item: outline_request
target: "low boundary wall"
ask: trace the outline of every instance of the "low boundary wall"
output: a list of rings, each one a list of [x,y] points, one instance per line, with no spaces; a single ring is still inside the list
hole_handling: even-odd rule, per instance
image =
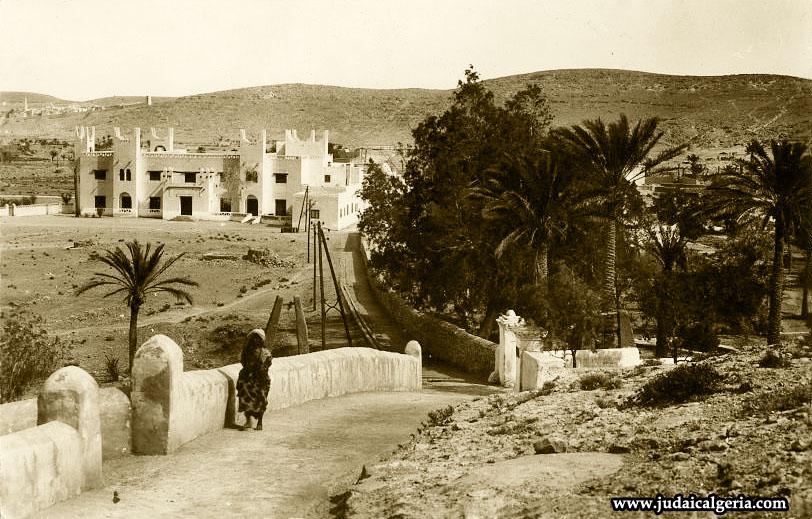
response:
[[[408,355],[358,347],[333,349],[306,354],[275,359],[270,369],[271,386],[269,394],[268,410],[277,410],[297,405],[308,401],[352,393],[378,391],[419,391],[422,386],[422,377],[419,345],[411,344]],[[219,369],[229,380],[229,402],[227,420],[229,424],[243,424],[244,418],[237,411],[236,382],[241,368],[241,364],[233,364]]]
[[[10,434],[22,430],[37,426],[37,398],[29,399],[0,404],[0,435]]]
[[[494,371],[495,365],[494,361],[497,344],[469,333],[455,325],[413,309],[398,295],[382,285],[376,277],[367,267],[368,260],[366,246],[362,238],[361,243],[361,254],[370,288],[374,296],[394,320],[409,332],[420,344],[426,353],[433,357],[447,362],[464,371],[487,377]]]
[[[156,335],[139,348],[134,359],[132,396],[133,416],[132,434],[134,451],[143,454],[167,454],[202,434],[228,426],[242,424],[243,417],[237,413],[236,382],[242,365],[233,364],[218,369],[184,372],[182,352],[176,343],[164,335]],[[312,400],[358,392],[375,391],[420,391],[422,384],[420,345],[410,343],[407,355],[364,348],[341,348],[276,359],[270,369],[269,410],[278,410]]]
[[[102,448],[103,460],[113,459],[131,453],[131,407],[129,397],[117,388],[109,387],[99,389],[99,409],[101,424]],[[0,404],[0,436],[20,431],[37,426],[38,406],[36,397],[11,403]]]
[[[81,368],[68,366],[53,373],[44,384],[37,401],[38,413],[37,426],[0,436],[0,517],[16,518],[26,516],[102,484],[102,447],[100,423],[98,386],[93,378]]]
[[[559,350],[551,351],[521,351],[521,362],[519,366],[520,374],[520,382],[516,389],[524,391],[541,388],[544,382],[551,380],[562,370],[572,370],[572,355],[570,351]],[[642,364],[638,348],[613,348],[615,349],[589,350],[576,350],[576,369],[615,369],[629,368]]]
[[[0,216],[36,216],[56,214],[69,214],[73,212],[73,203],[65,204],[61,202],[27,205],[20,205],[12,204],[4,206],[0,212]]]

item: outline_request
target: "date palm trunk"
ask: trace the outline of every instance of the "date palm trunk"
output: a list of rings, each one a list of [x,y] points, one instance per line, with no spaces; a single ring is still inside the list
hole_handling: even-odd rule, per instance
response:
[[[79,201],[79,161],[80,160],[76,159],[73,164],[74,196],[74,215],[77,217],[81,216],[81,211]]]
[[[804,271],[804,282],[802,288],[801,311],[801,318],[805,319],[809,317],[809,288],[812,283],[812,247],[806,249],[806,257]]]
[[[620,344],[620,320],[619,303],[616,293],[616,241],[617,223],[613,210],[609,217],[606,234],[606,253],[604,287],[604,296],[605,300],[604,304],[606,311],[613,314],[613,317],[606,320],[612,340],[612,343],[607,346],[614,347]]]
[[[137,335],[138,317],[140,309],[140,304],[130,304],[130,319],[128,337],[128,351],[129,355],[128,372],[131,378],[132,374],[132,369],[134,360],[134,356],[136,352],[138,339]]]
[[[605,303],[607,311],[616,310],[615,270],[616,258],[616,230],[617,224],[614,215],[609,216],[606,234],[606,252],[605,267],[604,290]]]
[[[784,278],[783,260],[784,246],[784,237],[783,222],[777,219],[775,225],[774,251],[772,265],[772,270],[769,285],[769,302],[768,325],[767,341],[769,345],[773,345],[780,346],[781,340],[780,336],[782,311],[781,313]]]
[[[549,251],[548,246],[545,244],[540,246],[536,254],[535,263],[535,270],[536,282],[539,283],[548,280],[549,272]]]

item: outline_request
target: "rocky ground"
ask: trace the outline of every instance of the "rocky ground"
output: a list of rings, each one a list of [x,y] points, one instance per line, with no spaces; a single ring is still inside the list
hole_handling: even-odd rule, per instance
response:
[[[772,514],[781,517],[812,517],[812,494],[810,452],[812,417],[812,341],[791,344],[783,353],[786,366],[775,368],[759,367],[764,347],[752,340],[739,351],[702,360],[719,373],[713,393],[681,403],[649,407],[629,403],[643,385],[675,368],[664,366],[644,366],[596,377],[594,370],[565,371],[542,391],[496,394],[432,413],[421,431],[383,463],[367,467],[346,498],[347,517],[612,517],[609,497],[688,494],[747,495],[769,497],[784,496],[792,499],[790,514]],[[603,388],[582,390],[581,381],[588,375]],[[732,513],[737,517],[770,517],[766,514]]]

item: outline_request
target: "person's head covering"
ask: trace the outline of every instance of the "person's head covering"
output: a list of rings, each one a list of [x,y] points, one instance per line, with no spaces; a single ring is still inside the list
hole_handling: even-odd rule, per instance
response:
[[[258,353],[265,347],[265,334],[263,330],[259,329],[254,329],[248,334],[246,343],[242,351],[241,358],[241,363],[244,367],[260,359]]]
[[[253,341],[257,341],[261,346],[265,347],[265,332],[261,329],[254,329],[247,335],[247,344],[252,344]]]

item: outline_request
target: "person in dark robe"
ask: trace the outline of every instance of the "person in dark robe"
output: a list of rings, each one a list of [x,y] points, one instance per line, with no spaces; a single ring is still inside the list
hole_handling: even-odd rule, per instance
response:
[[[249,333],[246,344],[241,354],[241,360],[242,368],[239,373],[236,388],[239,403],[238,412],[244,413],[247,422],[240,429],[245,430],[252,427],[252,419],[257,419],[256,430],[262,430],[262,419],[267,406],[270,383],[269,369],[272,363],[272,355],[270,350],[265,347],[265,333],[258,328]]]

